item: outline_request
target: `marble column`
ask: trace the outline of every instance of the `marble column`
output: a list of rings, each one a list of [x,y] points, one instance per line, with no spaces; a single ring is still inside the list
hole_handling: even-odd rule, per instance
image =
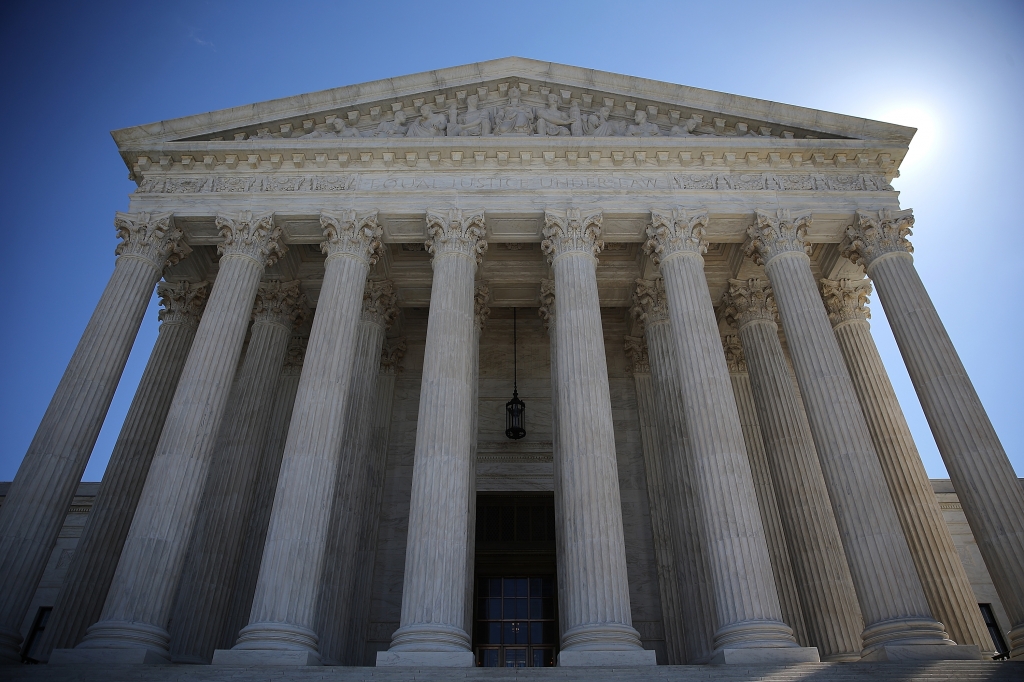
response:
[[[222,256],[212,291],[170,407],[130,529],[98,623],[91,626],[84,640],[73,650],[55,650],[50,663],[166,662],[169,657],[167,626],[191,530],[198,512],[199,502],[245,336],[252,307],[264,268],[284,253],[280,228],[275,227],[272,214],[255,215],[246,211],[234,218],[218,216],[216,222],[223,238],[217,249]]]
[[[63,649],[75,647],[85,635],[87,627],[98,620],[126,538],[179,379],[198,327],[201,312],[206,300],[207,282],[191,283],[183,281],[176,283],[161,282],[156,288],[163,308],[159,313],[160,325],[156,341],[106,468],[94,503],[90,511],[42,637],[41,647],[47,656],[53,648]]]
[[[316,615],[332,501],[342,445],[347,435],[344,420],[348,403],[357,339],[356,334],[367,275],[381,247],[377,213],[357,214],[353,209],[335,213],[320,213],[325,240],[320,247],[326,255],[324,276],[313,321],[282,460],[269,527],[248,626],[241,630],[235,648],[215,650],[213,664],[320,665]]]
[[[394,284],[389,280],[367,282],[364,290],[362,311],[356,334],[356,344],[350,381],[348,405],[343,423],[346,436],[343,442],[335,481],[318,612],[319,649],[322,662],[328,665],[345,664],[346,647],[350,634],[353,592],[357,568],[357,549],[366,500],[366,482],[370,460],[367,451],[373,419],[374,400],[382,347],[387,330],[397,313]]]
[[[672,532],[672,524],[679,522],[674,507],[666,491],[667,483],[659,440],[658,410],[647,345],[642,337],[625,336],[624,345],[635,384],[638,414],[657,571],[668,665],[680,665],[686,662],[685,631],[687,627],[679,594],[680,580],[677,568],[680,562]]]
[[[230,648],[238,638],[238,633],[248,622],[274,500],[281,463],[308,340],[309,325],[306,321],[301,330],[292,335],[275,391],[274,402],[255,483],[254,504],[248,523],[230,604],[223,628],[217,639],[217,648]]]
[[[965,369],[913,264],[912,247],[908,239],[914,222],[912,211],[880,211],[876,213],[858,211],[856,225],[849,227],[842,248],[843,256],[863,265],[873,281],[941,455],[994,584],[1011,624],[1009,636],[1012,659],[1024,657],[1024,537],[1024,491]]]
[[[417,426],[400,625],[393,637],[390,650],[377,653],[377,666],[438,666],[469,667],[475,665],[469,637],[464,629],[466,585],[465,578],[472,444],[473,387],[472,382],[472,346],[474,339],[474,276],[486,247],[483,211],[464,212],[459,209],[427,212],[427,250],[432,256],[433,276]]]
[[[270,281],[259,285],[253,308],[250,337],[231,401],[228,406],[207,477],[171,617],[171,658],[173,662],[201,664],[210,662],[225,623],[253,505],[260,456],[263,452],[274,405],[275,391],[294,327],[302,322],[305,312],[305,295],[301,293],[299,280],[286,282]]]
[[[857,660],[861,657],[863,624],[853,581],[806,415],[789,373],[776,322],[776,306],[770,287],[760,279],[731,280],[723,304],[725,317],[737,325],[748,376],[746,391],[756,413],[763,438],[765,468],[769,470],[786,534],[810,643],[817,647],[823,660]]]
[[[715,636],[713,663],[788,662],[818,660],[817,650],[797,646],[791,628],[784,623],[738,414],[704,271],[702,254],[706,251],[707,212],[674,209],[670,211],[653,211],[645,248],[660,266],[664,280],[680,374],[684,411],[693,459],[693,471],[702,511],[705,543],[712,575],[718,626]]]
[[[472,403],[472,421],[471,425],[472,443],[470,462],[471,467],[469,477],[469,496],[466,562],[466,594],[464,628],[472,641],[474,587],[475,575],[476,497],[476,474],[479,414],[479,361],[480,341],[484,325],[490,314],[490,290],[486,282],[477,282],[474,291],[474,337],[471,349],[471,358],[472,375],[470,381],[473,390]]]
[[[746,363],[739,339],[734,332],[722,336],[723,348],[729,369],[731,381],[762,521],[765,531],[776,586],[784,620],[793,629],[795,639],[802,645],[816,646],[823,660],[830,660],[831,651],[820,645],[818,641],[809,641],[805,618],[795,579],[790,549],[782,519],[755,404],[750,377],[746,370]],[[854,658],[860,658],[858,647]]]
[[[987,659],[996,653],[969,580],[944,519],[910,431],[870,331],[867,300],[872,288],[868,281],[835,281],[824,279],[820,282],[828,314],[858,397],[902,527],[932,612],[944,625],[951,638],[960,644],[977,645]]]
[[[612,413],[596,274],[597,257],[604,244],[599,238],[602,216],[600,212],[584,213],[576,207],[563,211],[546,211],[542,249],[552,264],[559,320],[552,338],[557,347],[557,423],[560,462],[557,468],[563,530],[564,567],[559,591],[565,591],[565,629],[562,633],[558,665],[655,665],[655,653],[642,648],[638,632],[632,628]]]
[[[774,292],[809,423],[858,596],[865,625],[862,635],[865,658],[886,660],[905,656],[941,658],[966,656],[967,651],[953,649],[940,623],[932,616],[880,466],[859,403],[814,280],[807,254],[806,228],[811,223],[811,215],[793,215],[786,209],[770,212],[757,210],[754,224],[749,227],[746,252],[764,267]]]
[[[171,214],[117,213],[114,220],[119,240],[114,270],[60,381],[0,509],[0,663],[20,663],[20,629],[97,438],[153,292],[165,266],[175,263],[191,251],[182,241],[182,231],[175,227]]]
[[[349,665],[364,665],[371,601],[371,591],[375,567],[381,503],[384,488],[388,445],[396,377],[401,371],[401,363],[407,350],[405,340],[401,338],[386,339],[381,352],[374,403],[372,426],[367,452],[369,464],[364,484],[367,491],[358,545],[357,574],[353,588],[351,627],[350,634],[347,638],[345,660]]]
[[[683,399],[673,331],[669,316],[664,280],[638,280],[634,292],[632,313],[643,326],[657,402],[658,431],[671,531],[677,553],[678,585],[684,639],[682,645],[685,664],[700,664],[708,662],[713,652],[713,641],[717,626],[713,589],[707,551],[704,540],[702,515],[692,473],[693,457],[684,416]]]

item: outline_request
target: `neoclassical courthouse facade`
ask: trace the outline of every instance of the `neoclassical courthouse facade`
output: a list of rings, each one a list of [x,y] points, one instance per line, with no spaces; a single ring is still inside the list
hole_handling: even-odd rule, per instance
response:
[[[915,220],[891,186],[915,130],[870,120],[562,65],[509,58],[303,95],[116,131],[113,135],[137,188],[114,222],[120,240],[112,275],[0,508],[0,660],[19,662],[33,602],[155,286],[162,303],[160,332],[73,553],[61,554],[65,572],[45,622],[31,625],[34,653],[50,665],[177,662],[221,665],[564,666],[984,659],[1003,649],[1024,658],[1024,491],[915,269],[909,237]],[[891,326],[951,479],[950,484],[983,566],[964,565],[868,329],[871,293]],[[525,405],[525,438],[506,438],[507,407],[514,388]],[[981,609],[968,572],[986,571],[994,596]]]

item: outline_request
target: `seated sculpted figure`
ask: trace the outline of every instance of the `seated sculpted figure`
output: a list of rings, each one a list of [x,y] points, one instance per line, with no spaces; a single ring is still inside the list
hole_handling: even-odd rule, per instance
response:
[[[520,100],[521,92],[518,88],[511,88],[509,92],[509,102],[505,107],[499,108],[494,127],[494,133],[498,135],[513,135],[520,136],[533,134],[533,127],[534,113],[533,108],[522,104]]]
[[[410,124],[405,137],[431,137],[444,136],[448,123],[446,115],[442,113],[435,113],[431,104],[423,104],[420,109],[420,116]]]
[[[623,121],[609,121],[611,110],[609,106],[603,106],[596,113],[589,116],[584,126],[585,135],[598,137],[619,136],[623,135],[625,126]]]
[[[566,136],[571,135],[569,127],[576,121],[559,111],[558,107],[559,95],[550,92],[547,97],[548,104],[546,108],[536,108],[537,135]]]
[[[636,123],[628,126],[627,135],[640,137],[659,136],[661,133],[659,126],[656,124],[648,122],[648,116],[646,111],[636,111],[634,119]]]
[[[360,137],[359,131],[353,127],[347,125],[343,118],[337,117],[327,125],[327,130],[314,130],[303,137],[310,138],[339,138]]]
[[[457,115],[455,104],[451,107],[447,132],[448,136],[491,136],[491,122],[490,111],[477,109],[479,98],[474,94],[467,97],[467,110],[465,114]]]
[[[381,122],[375,130],[369,135],[373,137],[404,137],[407,132],[407,126],[405,125],[407,118],[405,113],[400,108],[394,115],[394,119],[390,121],[386,120]]]
[[[684,137],[685,136],[692,136],[695,130],[701,121],[695,117],[691,116],[691,118],[687,120],[681,125],[677,125],[673,126],[670,132],[670,136]]]

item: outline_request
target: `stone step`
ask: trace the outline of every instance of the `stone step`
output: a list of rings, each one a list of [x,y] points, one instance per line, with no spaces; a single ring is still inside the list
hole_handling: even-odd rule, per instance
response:
[[[494,680],[505,682],[781,682],[1024,682],[1024,663],[1005,662],[949,661],[918,663],[826,663],[783,666],[660,666],[653,668],[626,668],[406,669],[362,667],[255,668],[176,665],[160,666],[98,666],[94,668],[35,665],[0,667],[0,679],[12,682],[279,682],[486,682]]]

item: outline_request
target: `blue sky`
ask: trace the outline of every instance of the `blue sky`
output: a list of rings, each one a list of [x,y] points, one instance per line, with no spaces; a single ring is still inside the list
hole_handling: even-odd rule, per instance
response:
[[[114,129],[322,89],[511,55],[583,66],[905,124],[920,128],[895,185],[903,206],[916,209],[916,264],[1017,471],[1024,476],[1024,384],[1019,241],[1024,189],[1022,114],[1024,107],[1024,4],[1011,2],[702,3],[660,2],[349,3],[179,2],[5,3],[0,12],[0,114],[7,156],[0,166],[0,214],[5,258],[0,269],[0,356],[7,359],[0,386],[0,480],[11,480],[113,266],[113,211],[124,210],[133,187],[108,132]],[[84,479],[99,480],[157,333],[155,300],[139,335]],[[880,305],[874,304],[873,330],[930,475],[946,475]]]

